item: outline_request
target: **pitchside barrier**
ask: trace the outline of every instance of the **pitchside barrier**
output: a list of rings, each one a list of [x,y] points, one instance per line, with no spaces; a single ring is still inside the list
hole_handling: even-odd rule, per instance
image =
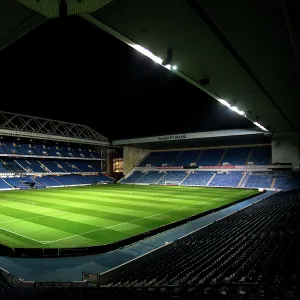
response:
[[[99,278],[94,282],[98,282],[99,285],[105,285],[112,279],[116,277],[125,271],[127,271],[144,262],[148,261],[169,249],[176,247],[181,244],[185,242],[192,236],[201,229],[210,225],[239,211],[240,210],[232,212],[232,213],[221,218],[193,231],[177,239],[159,247],[159,248],[155,249],[121,265],[100,274],[99,273]],[[253,203],[248,205],[241,209],[242,210],[246,208],[271,196],[260,199]],[[234,203],[237,203],[252,197],[248,197],[244,199]],[[225,206],[228,207],[229,205]]]
[[[44,282],[26,281],[15,276],[14,276],[7,271],[1,268],[0,269],[0,277],[7,283],[21,289],[44,288],[42,289],[49,288],[79,288],[88,287],[88,281],[84,280],[85,281],[81,281],[59,282]]]

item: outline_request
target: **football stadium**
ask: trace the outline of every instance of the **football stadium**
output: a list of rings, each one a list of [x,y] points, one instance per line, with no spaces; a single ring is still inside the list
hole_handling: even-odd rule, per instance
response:
[[[112,0],[70,1],[5,0],[0,2],[0,11],[14,11],[14,18],[0,23],[0,51],[49,19],[59,18],[63,22],[71,15],[75,15],[124,43],[149,59],[157,67],[166,69],[218,102],[224,110],[245,119],[251,124],[251,128],[209,130],[147,135],[118,139],[107,138],[99,130],[84,124],[46,118],[38,115],[0,111],[0,299],[108,299],[300,299],[300,133],[299,108],[295,100],[300,94],[294,84],[276,76],[280,73],[300,77],[299,58],[292,20],[292,4],[265,4],[228,3],[226,9],[219,0],[217,6],[208,1],[173,0],[169,1],[140,1]],[[229,26],[228,17],[242,27],[249,21],[248,43],[238,36],[236,26]],[[284,62],[275,73],[271,66],[276,64],[277,49],[281,51]],[[173,122],[182,126],[190,120],[174,114]],[[253,52],[257,45],[260,53],[265,59],[263,67]],[[260,5],[270,8],[277,19],[266,16]],[[153,118],[143,120],[151,127],[157,120],[154,112]],[[265,18],[272,28],[266,28],[259,22]],[[202,36],[204,47],[193,37]],[[235,19],[234,11],[238,11],[243,18]],[[261,40],[264,34],[268,37],[268,45]],[[156,14],[156,22],[151,21],[152,14]],[[102,127],[109,126],[99,118]],[[136,122],[136,126],[143,128],[144,124]],[[280,31],[281,26],[286,26],[286,32]],[[270,47],[276,51],[269,56]],[[205,72],[199,71],[196,66],[202,67]],[[2,27],[15,29],[5,31]]]

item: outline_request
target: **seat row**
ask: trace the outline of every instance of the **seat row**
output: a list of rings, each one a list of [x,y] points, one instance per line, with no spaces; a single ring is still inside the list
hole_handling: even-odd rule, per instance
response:
[[[0,144],[0,155],[3,154],[25,155],[46,156],[69,157],[88,158],[100,158],[99,153],[95,152],[90,149],[70,147],[71,146],[58,146],[48,145],[38,144],[40,145],[21,143],[1,141]]]
[[[33,177],[29,176],[24,177],[20,177],[0,178],[0,189],[24,188],[27,187],[29,188],[30,184],[33,184],[36,188],[49,187],[70,186],[74,185],[78,185],[89,184],[89,185],[97,183],[112,183],[113,179],[103,174],[97,175],[89,175],[91,176],[83,175],[72,175],[50,176],[37,176]]]
[[[139,163],[138,167],[144,167],[148,165],[159,167],[164,166],[171,166],[175,167],[195,165],[198,166],[207,166],[230,165],[271,165],[271,146],[257,146],[255,147],[244,147],[207,149],[199,150],[170,151],[158,152],[151,152]]]
[[[38,160],[30,159],[32,160],[18,159],[14,160],[8,159],[0,163],[0,173],[24,173],[24,171],[28,173],[47,173],[51,172],[55,173],[86,172],[101,172],[101,169],[97,167],[95,162],[86,160],[82,161],[70,160],[61,160],[57,161],[53,160]]]
[[[300,187],[300,178],[294,178],[286,174],[284,176],[271,173],[273,172],[254,172],[248,173],[239,171],[225,172],[197,171],[188,172],[184,171],[149,171],[146,170],[142,171],[135,171],[120,181],[121,183],[142,184],[168,184],[169,182],[173,182],[179,185],[188,186],[204,186],[227,187],[263,188],[267,188],[290,189]]]
[[[133,287],[146,286],[150,287],[175,286],[186,286],[193,287],[198,285],[250,283],[269,283],[274,284],[275,281],[279,283],[283,280],[280,276],[285,276],[281,265],[287,259],[291,262],[289,255],[294,255],[295,261],[298,255],[293,246],[295,242],[299,243],[300,237],[300,205],[299,201],[300,191],[295,189],[294,191],[280,192],[247,208],[199,230],[187,239],[157,256],[126,271],[114,278],[108,283],[108,287]],[[296,266],[292,266],[291,273]]]

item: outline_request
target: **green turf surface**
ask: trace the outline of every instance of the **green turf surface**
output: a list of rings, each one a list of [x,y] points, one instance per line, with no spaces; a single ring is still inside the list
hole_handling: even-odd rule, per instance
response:
[[[120,185],[104,185],[100,186],[91,186],[67,188],[59,188],[35,190],[0,191],[0,243],[13,248],[64,248],[100,245],[110,243],[130,237],[207,210],[215,208],[257,193],[258,191],[237,189],[225,189],[190,187],[144,186]]]

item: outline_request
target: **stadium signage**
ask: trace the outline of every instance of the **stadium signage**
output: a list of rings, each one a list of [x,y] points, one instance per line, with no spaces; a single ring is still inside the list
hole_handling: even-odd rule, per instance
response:
[[[161,141],[176,140],[186,139],[188,137],[184,134],[182,135],[176,135],[162,136],[158,137],[158,140]]]

